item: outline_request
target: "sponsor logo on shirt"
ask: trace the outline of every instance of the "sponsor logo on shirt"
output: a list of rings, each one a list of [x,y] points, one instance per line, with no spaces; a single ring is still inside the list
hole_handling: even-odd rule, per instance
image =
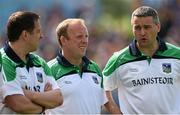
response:
[[[136,68],[129,68],[129,71],[132,72],[138,72],[138,69]]]
[[[162,65],[162,69],[164,73],[171,73],[171,64],[169,63],[163,63]]]
[[[38,82],[42,83],[43,81],[43,76],[41,72],[36,72],[36,74]]]
[[[64,81],[65,84],[72,84],[72,82],[70,81]]]
[[[31,87],[27,85],[25,87],[26,90],[36,91],[34,92],[40,92],[41,87],[38,85]]]
[[[20,79],[27,79],[27,77],[23,75],[22,76],[21,74]]]
[[[99,84],[98,80],[96,76],[92,76],[92,80],[93,78],[94,83]]]
[[[148,85],[149,85],[152,84],[150,85],[154,84],[169,85],[173,85],[174,83],[173,84],[174,81],[172,77],[146,77],[148,78],[144,78],[136,79],[132,80],[132,82],[133,86]]]

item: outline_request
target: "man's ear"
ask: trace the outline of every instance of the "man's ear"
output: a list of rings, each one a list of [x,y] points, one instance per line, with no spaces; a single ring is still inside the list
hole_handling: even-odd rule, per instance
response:
[[[29,38],[29,32],[28,32],[25,30],[23,30],[20,36],[25,40],[28,40]]]
[[[57,40],[59,40],[59,44],[63,45],[65,42],[66,38],[63,36],[62,36]]]
[[[161,25],[162,24],[157,24],[158,33],[159,31],[160,33]]]

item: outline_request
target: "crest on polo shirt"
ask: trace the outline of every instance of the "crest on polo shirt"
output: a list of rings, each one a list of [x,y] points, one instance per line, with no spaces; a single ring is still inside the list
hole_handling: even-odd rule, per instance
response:
[[[99,82],[96,76],[92,76],[92,78],[94,82],[94,83],[99,84]]]
[[[36,72],[36,74],[38,82],[42,83],[43,81],[43,76],[41,72]]]
[[[163,62],[162,67],[163,72],[167,73],[171,73],[172,68],[171,70],[171,64],[169,63],[164,63]]]

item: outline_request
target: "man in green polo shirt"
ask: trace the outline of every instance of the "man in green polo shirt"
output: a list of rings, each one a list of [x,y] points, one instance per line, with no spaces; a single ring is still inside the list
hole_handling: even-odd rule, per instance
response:
[[[1,114],[1,110],[4,105],[3,103],[3,99],[2,90],[3,80],[2,71],[1,73],[2,69],[2,61],[1,52],[0,54],[0,112]]]
[[[118,93],[120,108],[123,114],[180,114],[180,48],[173,45],[165,42],[160,38],[157,35],[160,30],[160,24],[158,14],[156,10],[147,6],[143,6],[136,9],[132,14],[131,21],[133,33],[135,38],[129,46],[125,48],[120,51],[114,53],[112,57],[109,60],[103,71],[104,79],[104,86],[107,93],[111,94],[111,90],[118,89]]]
[[[14,113],[42,113],[46,109],[52,108],[61,105],[63,101],[61,93],[59,88],[56,82],[52,76],[49,68],[45,61],[41,57],[29,52],[35,51],[41,38],[42,38],[40,21],[39,17],[36,13],[19,11],[14,13],[9,17],[7,25],[7,31],[8,41],[5,45],[1,50],[2,56],[2,69],[4,80],[3,78],[4,85],[3,83],[2,89],[3,101],[5,106],[2,109],[1,113],[7,114]]]
[[[91,60],[88,59],[85,55],[89,37],[88,31],[86,26],[84,20],[80,19],[66,19],[59,24],[56,29],[58,41],[61,48],[61,52],[59,52],[58,56],[54,59],[49,62],[48,63],[52,71],[53,76],[55,77],[62,92],[63,98],[64,96],[64,101],[63,105],[51,110],[49,110],[49,113],[54,114],[100,114],[101,110],[101,108],[104,104],[111,113],[119,113],[119,108],[113,108],[113,102],[109,103],[109,102],[106,97],[105,92],[103,88],[103,80],[101,71],[97,64]]]

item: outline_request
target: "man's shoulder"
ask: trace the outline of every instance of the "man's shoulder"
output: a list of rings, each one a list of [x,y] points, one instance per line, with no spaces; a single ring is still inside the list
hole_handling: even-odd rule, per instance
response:
[[[116,52],[114,52],[113,56],[117,58],[119,57],[126,56],[130,55],[129,48],[129,46],[126,47]]]
[[[13,60],[10,58],[8,56],[5,52],[4,48],[1,48],[0,50],[1,58],[3,61],[2,62],[8,65],[14,65],[15,66],[16,65],[14,61],[15,60]]]
[[[164,57],[169,57],[177,59],[180,59],[180,47],[174,45],[170,43],[166,43],[167,48],[168,49],[164,51],[161,55],[166,56]]]
[[[55,67],[55,66],[59,65],[57,59],[55,58],[47,62],[48,65],[51,69],[51,67]]]
[[[30,52],[29,57],[35,65],[39,65],[42,66],[47,65],[47,62],[40,56],[36,54],[32,53],[31,54]]]
[[[107,76],[108,75],[115,71],[117,68],[126,63],[129,62],[129,61],[134,59],[134,58],[130,53],[129,47],[128,46],[123,49],[119,51],[114,53],[110,58],[107,63],[104,69],[103,70],[103,74]]]
[[[176,50],[180,52],[180,47],[170,43],[166,42],[166,47],[167,45],[168,49],[172,50]]]
[[[118,51],[113,53],[113,54],[108,61],[108,62],[113,63],[124,63],[124,61],[132,60],[131,59],[132,55],[130,54],[129,47],[125,47],[124,49]],[[122,61],[117,61],[120,60]]]

